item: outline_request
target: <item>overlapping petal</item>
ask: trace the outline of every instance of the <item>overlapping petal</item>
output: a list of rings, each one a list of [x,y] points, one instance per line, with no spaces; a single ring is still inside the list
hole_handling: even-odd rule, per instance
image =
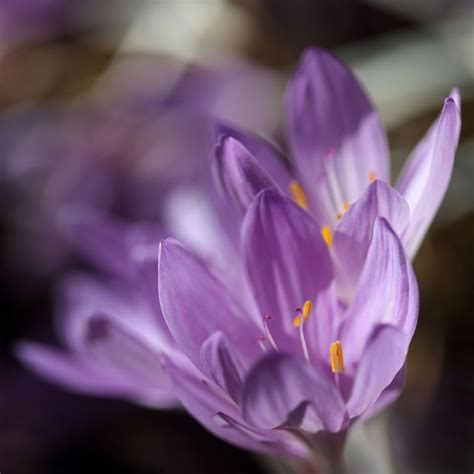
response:
[[[369,245],[372,239],[373,229],[375,220],[380,217],[385,218],[397,235],[401,235],[409,220],[409,209],[405,200],[398,192],[383,181],[375,180],[366,190],[359,200],[354,203],[338,222],[334,236],[334,248],[343,271],[345,278],[349,280],[352,287],[356,286],[358,277],[364,263]]]
[[[160,302],[163,314],[171,333],[183,352],[200,367],[201,363],[200,354],[202,345],[213,334],[218,331],[224,332],[232,344],[239,348],[245,359],[243,363],[250,361],[257,355],[259,350],[257,341],[260,334],[247,317],[244,309],[224,285],[211,274],[206,266],[174,239],[166,239],[160,244],[158,285]]]
[[[215,180],[222,193],[239,215],[243,216],[256,195],[261,191],[268,188],[277,190],[278,188],[271,176],[266,172],[256,159],[245,146],[233,137],[223,136],[215,148],[213,166]]]
[[[375,221],[373,238],[367,254],[366,262],[362,270],[354,299],[348,310],[341,332],[341,339],[343,344],[346,367],[350,372],[363,354],[364,349],[374,328],[380,324],[389,324],[402,331],[410,340],[415,328],[418,314],[418,289],[412,267],[400,241],[385,219],[379,218]]]
[[[245,266],[253,292],[262,316],[267,315],[272,317],[271,326],[275,338],[284,350],[292,350],[295,331],[293,324],[294,309],[299,307],[307,300],[313,300],[319,292],[330,284],[333,276],[332,265],[328,250],[320,234],[320,230],[309,214],[279,193],[271,190],[264,190],[257,197],[249,208],[242,227],[242,249]]]
[[[279,353],[273,353],[260,360],[253,368],[246,378],[243,395],[243,411],[245,419],[249,422],[263,429],[272,429],[282,426],[288,426],[294,428],[306,427],[305,431],[311,431],[315,433],[322,430],[337,432],[347,423],[347,417],[344,400],[333,382],[326,378],[303,360],[290,355]]]
[[[343,202],[336,203],[336,208],[345,201],[352,202],[360,196],[369,182],[369,173],[389,183],[389,154],[384,128],[378,115],[364,92],[348,68],[340,61],[329,53],[313,47],[304,53],[298,67],[289,84],[287,94],[287,129],[290,148],[300,176],[307,190],[318,202],[318,179],[325,174],[329,180],[336,178]],[[331,170],[326,169],[325,157],[332,155]]]
[[[382,325],[375,328],[365,348],[356,371],[351,394],[348,403],[348,412],[351,418],[359,416],[372,406],[391,383],[405,363],[410,339],[409,335],[391,325]]]

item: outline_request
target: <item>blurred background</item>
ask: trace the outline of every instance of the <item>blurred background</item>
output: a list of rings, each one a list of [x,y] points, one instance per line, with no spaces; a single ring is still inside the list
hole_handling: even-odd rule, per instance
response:
[[[421,316],[410,354],[406,389],[382,422],[392,435],[395,473],[465,473],[474,470],[474,329],[472,309],[474,266],[474,3],[466,0],[0,0],[0,471],[11,474],[107,472],[122,473],[268,473],[269,461],[223,444],[182,412],[162,412],[115,401],[72,394],[42,380],[25,370],[12,355],[13,344],[21,338],[53,340],[52,295],[56,283],[66,271],[86,266],[61,230],[67,205],[86,206],[128,222],[166,223],[176,186],[192,184],[200,174],[208,153],[207,117],[213,115],[281,141],[282,99],[286,82],[302,50],[311,44],[329,48],[349,63],[376,104],[388,129],[394,174],[435,117],[452,86],[460,87],[462,95],[462,136],[447,197],[414,264],[421,290]],[[354,436],[353,444],[359,472],[385,472],[357,457],[357,445],[369,450],[379,435],[370,427]]]

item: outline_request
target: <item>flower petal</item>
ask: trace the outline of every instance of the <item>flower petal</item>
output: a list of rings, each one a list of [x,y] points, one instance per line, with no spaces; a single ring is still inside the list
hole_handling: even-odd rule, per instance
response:
[[[395,186],[405,198],[410,208],[410,220],[409,225],[403,235],[403,241],[410,257],[414,257],[428,228],[432,221],[442,201],[450,180],[460,133],[461,123],[459,100],[459,95],[457,91],[453,91],[453,96],[446,99],[441,114],[412,152],[402,170]]]
[[[271,177],[265,171],[256,159],[242,143],[232,137],[226,136],[222,136],[215,148],[213,166],[214,178],[221,193],[225,196],[232,207],[236,210],[239,215],[243,216],[255,196],[262,190],[268,188],[278,190],[277,186]]]
[[[321,236],[320,230],[308,213],[279,193],[269,190],[264,190],[257,197],[249,208],[242,227],[242,250],[250,284],[262,316],[270,315],[273,334],[280,348],[290,350],[295,346],[292,342],[295,335],[293,324],[295,309],[301,306],[307,300],[314,300],[318,292],[329,285],[333,276],[332,264],[327,247]]]
[[[270,433],[250,427],[243,419],[237,406],[217,387],[213,386],[200,375],[195,368],[188,365],[184,367],[176,364],[170,359],[163,356],[163,362],[165,369],[173,382],[175,390],[181,402],[189,413],[214,435],[226,441],[246,449],[263,452],[274,452],[283,447],[276,433]],[[286,448],[290,450],[290,445]]]
[[[353,204],[343,216],[337,225],[334,237],[334,249],[344,273],[344,280],[349,280],[351,285],[355,286],[364,263],[369,245],[372,239],[374,221],[379,217],[384,217],[399,237],[409,221],[409,209],[405,200],[398,192],[383,181],[375,180],[366,190],[360,199]]]
[[[72,391],[89,395],[119,398],[129,398],[138,402],[149,404],[157,407],[166,408],[177,406],[179,403],[167,379],[163,378],[160,384],[150,391],[137,386],[122,377],[113,377],[98,370],[95,363],[75,357],[62,351],[50,348],[44,345],[30,342],[21,342],[15,349],[16,355],[26,367],[43,378]],[[155,377],[165,376],[159,367]]]
[[[360,420],[365,420],[370,418],[374,416],[391,404],[397,399],[401,392],[405,381],[406,364],[404,364],[392,381],[383,391],[374,403],[366,410],[360,416]]]
[[[218,331],[222,331],[245,358],[244,363],[251,361],[259,352],[257,340],[260,334],[247,317],[246,313],[221,282],[216,279],[201,262],[174,239],[166,239],[160,244],[158,282],[160,303],[164,317],[171,333],[182,350],[196,365],[201,366],[200,350],[202,346],[209,336]]]
[[[317,180],[325,173],[330,179],[333,173],[339,186],[342,202],[338,202],[336,207],[343,205],[343,201],[353,202],[362,194],[369,182],[369,174],[389,183],[389,156],[386,136],[381,120],[364,92],[348,68],[339,60],[327,52],[316,48],[311,48],[304,53],[298,67],[289,84],[287,94],[287,127],[291,151],[306,190],[320,200],[318,196]],[[333,160],[330,164],[331,170],[326,169],[325,157],[333,154]]]
[[[244,370],[235,353],[231,348],[225,335],[221,332],[216,332],[209,337],[204,343],[201,349],[201,360],[204,370],[214,381],[220,387],[231,396],[234,400],[239,401],[243,383]]]
[[[252,369],[246,378],[243,394],[243,410],[244,418],[250,423],[264,429],[274,429],[281,426],[300,428],[304,425],[307,431],[311,426],[314,433],[324,429],[329,431],[336,432],[342,429],[347,420],[344,401],[334,383],[330,381],[303,360],[283,353],[271,353],[260,360]]]
[[[389,386],[405,363],[410,339],[407,334],[392,326],[388,325],[381,325],[375,329],[371,336],[365,349],[355,375],[352,391],[347,405],[350,418],[356,417],[362,414],[377,401],[385,389]]]
[[[146,248],[154,244],[156,248],[163,231],[155,225],[133,224],[128,224],[117,219],[112,219],[89,210],[79,209],[70,207],[65,211],[61,221],[62,227],[70,242],[81,256],[101,271],[105,271],[114,276],[131,280],[136,277],[136,269],[131,260]]]
[[[262,137],[234,128],[222,123],[216,123],[214,130],[215,142],[224,137],[231,137],[241,143],[258,162],[264,170],[284,193],[288,192],[289,184],[292,178],[289,172],[285,158],[279,150],[269,142]]]
[[[354,299],[347,312],[346,318],[341,330],[341,338],[343,345],[346,370],[351,371],[363,355],[366,344],[375,327],[381,324],[389,324],[395,327],[407,335],[409,340],[412,336],[417,322],[419,297],[417,283],[410,263],[401,243],[396,235],[384,218],[377,218],[374,227],[374,234],[367,255],[366,261],[360,276],[359,282]]]

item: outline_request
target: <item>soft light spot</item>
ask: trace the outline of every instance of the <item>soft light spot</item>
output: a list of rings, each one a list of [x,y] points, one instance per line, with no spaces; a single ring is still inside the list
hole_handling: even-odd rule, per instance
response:
[[[340,212],[339,210],[336,214],[337,219],[340,220],[345,213],[347,212],[350,206],[349,202],[348,201],[344,201],[341,207]]]
[[[342,345],[340,340],[333,342],[330,346],[330,359],[331,369],[333,373],[339,373],[344,371],[344,363]]]
[[[299,328],[301,323],[301,317],[299,314],[295,316],[293,320],[293,324],[295,328]]]
[[[321,228],[321,234],[325,242],[328,247],[331,247],[333,242],[333,235],[331,230],[329,226],[327,225],[326,225]]]
[[[373,171],[369,171],[368,175],[368,179],[370,183],[371,183],[377,179],[376,173]]]
[[[307,197],[302,187],[296,180],[292,180],[289,184],[289,189],[293,199],[295,203],[296,203],[301,207],[306,210],[308,209],[308,202]]]

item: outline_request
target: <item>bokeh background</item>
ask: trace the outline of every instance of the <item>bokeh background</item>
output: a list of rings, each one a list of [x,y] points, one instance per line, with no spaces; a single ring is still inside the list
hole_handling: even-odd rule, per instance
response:
[[[329,48],[349,63],[378,107],[388,130],[395,172],[434,118],[452,85],[460,87],[462,95],[462,135],[449,190],[437,218],[414,263],[421,290],[421,315],[409,359],[406,391],[382,420],[391,435],[394,473],[466,473],[474,470],[474,256],[474,2],[459,0],[1,0],[0,7],[0,472],[14,474],[107,472],[122,473],[258,473],[277,471],[268,461],[219,442],[187,416],[179,412],[160,412],[123,402],[75,395],[48,383],[27,372],[12,355],[15,342],[24,338],[52,340],[52,297],[55,285],[65,272],[86,266],[62,231],[68,206],[85,205],[129,222],[164,222],[176,204],[172,192],[179,183],[194,183],[207,156],[207,117],[212,114],[280,140],[284,85],[302,50],[311,44]],[[366,465],[356,446],[371,450],[381,449],[377,441],[379,423],[355,435],[353,459],[358,472],[385,472],[376,462]]]

